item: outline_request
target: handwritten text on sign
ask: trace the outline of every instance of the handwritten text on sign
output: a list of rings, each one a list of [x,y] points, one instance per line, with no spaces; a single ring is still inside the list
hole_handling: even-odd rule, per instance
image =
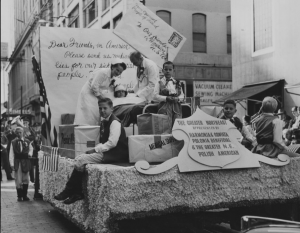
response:
[[[154,13],[146,7],[139,3],[136,3],[124,16],[114,31],[114,33],[125,41],[129,44],[134,48],[139,51],[147,57],[155,62],[161,68],[166,58],[170,61],[173,61],[180,50],[186,39],[186,38],[166,23]]]
[[[40,36],[41,44],[41,67],[42,75],[46,89],[52,115],[52,126],[56,126],[57,130],[60,124],[61,114],[68,113],[75,113],[78,96],[83,86],[89,79],[90,72],[103,68],[110,68],[112,59],[117,58],[123,59],[128,68],[121,74],[121,82],[129,88],[133,88],[136,82],[136,70],[129,59],[129,54],[135,50],[109,30],[102,30],[66,28],[58,28],[42,27]]]
[[[201,105],[214,105],[213,101],[214,101],[232,93],[232,82],[204,81],[194,81],[193,85],[194,93],[194,97],[198,96],[202,97],[200,99]]]

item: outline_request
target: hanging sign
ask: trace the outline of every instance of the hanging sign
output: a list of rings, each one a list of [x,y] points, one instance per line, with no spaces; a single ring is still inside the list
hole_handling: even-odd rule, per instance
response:
[[[194,97],[196,97],[200,96],[200,104],[201,106],[210,105],[215,105],[217,104],[213,103],[214,101],[219,99],[227,95],[232,93],[232,82],[218,81],[194,81],[193,83]]]
[[[173,61],[183,45],[186,39],[183,35],[178,32],[164,21],[149,9],[141,4],[137,2],[129,9],[115,29],[114,33],[148,58],[155,62],[161,68],[166,59],[170,61]]]

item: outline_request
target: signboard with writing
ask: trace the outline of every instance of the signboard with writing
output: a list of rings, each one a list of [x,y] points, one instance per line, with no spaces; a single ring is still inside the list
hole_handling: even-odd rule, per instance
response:
[[[166,171],[177,165],[180,172],[187,172],[213,170],[249,168],[256,168],[260,167],[259,161],[275,166],[283,166],[289,163],[290,159],[288,155],[282,154],[278,155],[277,160],[261,155],[253,153],[247,149],[240,143],[238,142],[233,133],[237,129],[231,122],[213,117],[207,114],[198,108],[194,114],[191,117],[182,119],[176,119],[174,124],[172,133],[175,139],[180,140],[184,140],[184,146],[177,157],[168,160],[158,166],[152,167],[145,161],[139,161],[135,164],[135,168],[141,173],[151,175],[158,174]]]
[[[194,97],[199,96],[201,97],[200,101],[202,106],[205,105],[215,105],[217,104],[213,103],[214,101],[232,93],[232,82],[227,82],[229,81],[224,82],[214,81],[194,81],[193,83]]]
[[[71,114],[75,113],[78,97],[82,87],[89,80],[89,73],[97,69],[106,68],[110,68],[112,59],[117,58],[123,59],[128,68],[122,73],[120,82],[130,88],[134,88],[136,77],[136,70],[128,58],[130,53],[135,50],[109,30],[101,30],[69,28],[60,28],[42,27],[40,36],[41,42],[41,65],[42,75],[46,89],[52,115],[51,122],[58,130],[61,120],[61,114],[69,113]]]
[[[170,61],[173,61],[183,45],[186,39],[186,38],[165,22],[154,13],[146,7],[139,3],[135,3],[128,11],[124,16],[121,21],[113,32],[129,44],[134,48],[142,53],[143,55],[152,60],[161,68],[166,59]]]
[[[7,110],[7,115],[20,115],[22,111],[22,115],[23,114],[28,114],[30,115],[34,113],[29,109],[24,109],[21,111],[20,109],[13,109],[11,108]]]
[[[6,42],[1,42],[1,58],[8,58],[8,43]]]

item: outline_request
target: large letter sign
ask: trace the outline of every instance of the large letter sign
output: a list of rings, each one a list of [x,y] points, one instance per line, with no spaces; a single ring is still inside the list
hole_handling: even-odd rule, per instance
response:
[[[120,22],[115,29],[114,33],[125,41],[148,58],[154,61],[161,68],[166,59],[170,61],[173,61],[183,45],[186,39],[186,38],[166,23],[154,13],[146,7],[139,3],[136,3],[124,16]]]

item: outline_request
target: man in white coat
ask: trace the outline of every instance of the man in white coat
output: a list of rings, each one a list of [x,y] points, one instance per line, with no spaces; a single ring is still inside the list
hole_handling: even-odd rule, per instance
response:
[[[132,104],[122,105],[114,107],[114,113],[121,121],[124,127],[128,127],[132,123],[137,123],[137,115],[142,114],[145,105],[152,101],[154,97],[154,91],[155,87],[159,80],[159,69],[157,65],[152,61],[146,58],[142,57],[141,53],[136,51],[130,54],[130,60],[133,64],[133,65],[137,66],[137,83],[134,88],[135,95],[146,102],[139,104]],[[153,109],[147,108],[151,112],[157,112],[157,108]]]
[[[159,70],[157,65],[152,61],[146,58],[142,57],[141,53],[136,51],[137,52],[132,52],[130,55],[130,59],[132,63],[136,66],[137,66],[137,83],[134,88],[134,91],[138,97],[143,98],[147,101],[150,102],[153,98],[153,94],[156,83],[158,83],[159,79]]]

